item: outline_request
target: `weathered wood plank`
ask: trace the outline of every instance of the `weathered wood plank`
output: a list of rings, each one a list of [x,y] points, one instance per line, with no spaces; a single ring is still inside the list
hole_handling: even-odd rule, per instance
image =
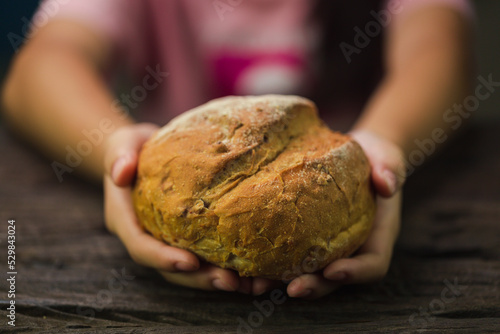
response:
[[[229,293],[197,291],[168,284],[154,271],[134,264],[119,241],[103,228],[102,190],[70,175],[60,184],[50,168],[50,162],[40,157],[14,139],[4,130],[0,130],[0,156],[4,158],[0,169],[1,186],[0,191],[0,254],[6,254],[6,219],[16,218],[16,250],[18,272],[16,286],[16,327],[5,326],[7,299],[0,299],[0,331],[8,333],[30,332],[42,333],[65,332],[78,333],[234,333],[243,321],[256,325],[248,327],[255,333],[333,333],[372,332],[477,333],[494,333],[500,331],[500,178],[498,174],[500,155],[493,154],[500,139],[500,124],[486,127],[470,129],[445,152],[432,160],[409,180],[406,188],[402,231],[389,274],[382,282],[368,285],[343,287],[336,293],[317,301],[287,300],[282,305],[275,305],[268,316],[258,316],[255,303],[266,303],[268,296],[255,297]],[[122,285],[112,285],[113,279],[125,274]],[[1,280],[0,288],[6,292],[6,280]],[[2,271],[6,271],[5,260],[0,260]]]

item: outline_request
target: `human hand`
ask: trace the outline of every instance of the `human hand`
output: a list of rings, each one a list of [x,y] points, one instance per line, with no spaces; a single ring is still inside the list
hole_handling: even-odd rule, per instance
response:
[[[352,257],[337,260],[331,263],[322,272],[301,275],[290,282],[287,288],[288,294],[292,297],[299,297],[311,299],[322,297],[330,293],[342,285],[347,284],[358,284],[372,282],[382,279],[388,271],[395,241],[399,232],[400,224],[401,200],[401,188],[405,179],[402,152],[395,144],[370,132],[361,130],[352,132],[351,136],[361,145],[370,162],[372,182],[376,191],[377,210],[371,233],[364,245]]]
[[[214,290],[237,291],[248,293],[266,290],[271,283],[263,279],[239,278],[236,272],[202,262],[191,252],[167,245],[162,241],[158,240],[142,229],[138,221],[132,204],[131,187],[137,168],[139,152],[142,146],[153,133],[159,128],[155,125],[143,123],[124,127],[118,130],[108,138],[105,157],[104,195],[105,207],[105,223],[109,231],[117,235],[123,243],[133,260],[139,264],[156,269],[169,282],[189,287],[207,290]]]

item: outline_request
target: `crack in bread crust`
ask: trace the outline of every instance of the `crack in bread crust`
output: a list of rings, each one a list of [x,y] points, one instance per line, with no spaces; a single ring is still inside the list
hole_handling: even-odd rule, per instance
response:
[[[297,97],[271,95],[259,97],[229,97],[215,100],[183,114],[158,131],[144,146],[140,156],[137,180],[133,193],[135,210],[142,225],[155,236],[174,246],[190,250],[202,258],[223,267],[237,270],[243,276],[257,276],[280,279],[283,273],[306,262],[315,264],[320,269],[333,260],[350,254],[362,244],[368,236],[375,209],[373,192],[370,185],[370,166],[359,145],[346,136],[331,131],[319,120],[314,104],[308,100]],[[312,258],[309,250],[317,247],[325,249],[328,254],[321,259]]]

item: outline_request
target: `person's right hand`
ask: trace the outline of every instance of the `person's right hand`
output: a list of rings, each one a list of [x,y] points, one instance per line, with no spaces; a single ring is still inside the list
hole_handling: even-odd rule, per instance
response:
[[[131,188],[136,172],[140,148],[159,127],[152,124],[143,123],[123,127],[112,134],[106,142],[104,188],[105,223],[109,231],[117,235],[123,243],[133,260],[139,264],[157,269],[167,281],[184,286],[207,290],[239,291],[244,293],[263,292],[271,287],[271,283],[265,279],[253,280],[249,278],[240,278],[235,271],[220,268],[201,261],[191,252],[170,246],[150,235],[140,226],[132,204]]]

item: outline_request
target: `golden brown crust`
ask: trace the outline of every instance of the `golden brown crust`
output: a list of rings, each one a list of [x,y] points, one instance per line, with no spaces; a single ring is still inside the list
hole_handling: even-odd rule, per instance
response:
[[[374,196],[370,184],[370,167],[361,147],[349,137],[330,130],[318,119],[315,105],[307,99],[291,96],[268,95],[257,97],[228,97],[215,100],[183,114],[158,131],[144,146],[140,156],[137,180],[133,193],[135,208],[141,224],[156,237],[174,246],[190,250],[202,258],[221,267],[237,270],[241,276],[256,276],[274,279],[289,279],[301,273],[319,270],[335,259],[348,256],[364,243],[369,233],[375,210]]]

